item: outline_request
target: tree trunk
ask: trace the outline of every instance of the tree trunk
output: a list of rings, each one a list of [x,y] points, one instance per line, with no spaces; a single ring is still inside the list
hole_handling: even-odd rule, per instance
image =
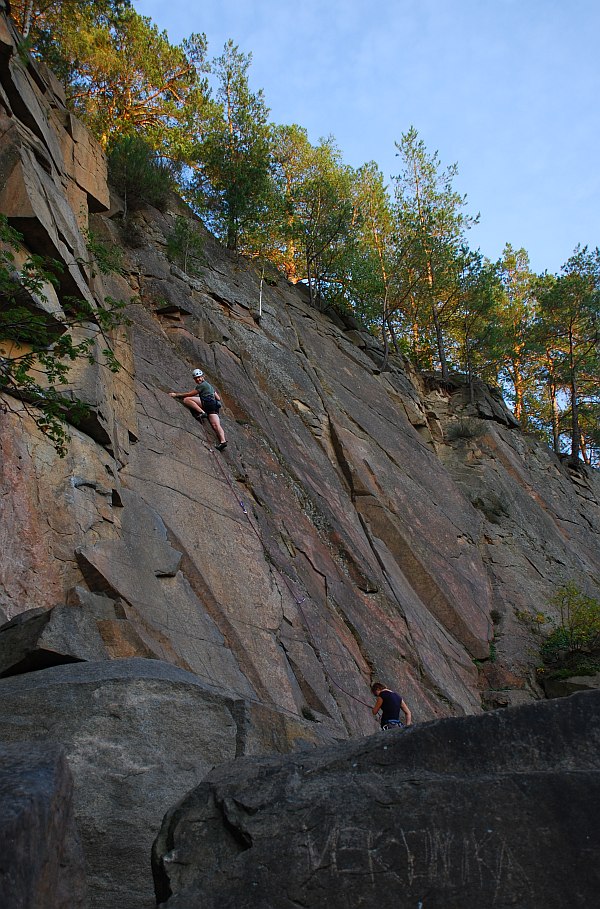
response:
[[[308,254],[306,258],[307,272],[307,277],[309,293],[309,297],[310,305],[313,306],[315,305],[314,295],[312,282],[311,261]]]
[[[285,249],[284,260],[283,265],[287,280],[292,284],[296,284],[299,280],[295,262],[296,248],[292,241],[290,242]]]
[[[437,309],[434,302],[432,302],[432,311],[439,357],[441,367],[442,379],[446,381],[449,377],[449,372],[445,354],[443,334]]]
[[[383,358],[381,366],[381,370],[383,371],[387,369],[389,357],[389,346],[387,328],[387,319],[384,319],[383,326],[382,336],[383,344]]]
[[[515,397],[515,416],[517,420],[521,421],[524,411],[524,382],[519,360],[513,360],[513,374]]]
[[[560,439],[559,416],[559,411],[557,397],[557,389],[553,382],[550,382],[549,391],[551,402],[551,415],[552,425],[553,447],[556,454],[560,454]]]
[[[427,263],[427,278],[430,291],[432,312],[439,358],[442,376],[443,381],[448,380],[449,374],[445,352],[443,333],[439,318],[439,313],[435,302],[433,274],[429,257]]]
[[[388,327],[390,334],[395,353],[397,354],[399,353],[399,349],[395,331],[392,321],[388,318]]]
[[[467,375],[469,391],[469,398],[470,404],[474,404],[474,389],[472,367],[472,363],[471,350],[468,338],[465,338],[466,362]]]
[[[285,246],[284,259],[283,265],[287,279],[291,283],[296,284],[299,280],[295,263],[296,247],[293,239],[294,233],[294,218],[293,214],[289,214],[287,218],[287,226],[289,241]],[[291,199],[292,188],[291,181],[288,176],[286,180],[286,187],[287,197]]]
[[[383,302],[382,334],[382,339],[384,350],[383,359],[381,369],[384,370],[387,368],[389,356],[388,329],[388,317],[387,294],[387,290]]]
[[[571,460],[575,463],[579,460],[580,452],[580,437],[578,403],[578,391],[575,374],[572,374],[570,387],[571,407]]]
[[[580,449],[580,434],[578,404],[578,391],[574,352],[574,341],[572,327],[570,327],[569,337],[570,377],[571,413],[571,460],[575,463],[579,461]]]
[[[411,330],[411,343],[414,362],[420,368],[422,367],[420,355],[420,346],[419,325],[416,316],[412,319]],[[416,306],[413,306],[414,311],[416,312]]]
[[[31,29],[33,9],[33,0],[28,0],[25,6],[23,16],[22,27],[21,31],[24,38],[27,38]]]

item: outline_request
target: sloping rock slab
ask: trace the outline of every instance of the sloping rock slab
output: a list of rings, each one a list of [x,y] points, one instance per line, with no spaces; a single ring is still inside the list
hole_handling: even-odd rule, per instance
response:
[[[562,700],[489,713],[482,716],[438,721],[399,732],[381,733],[362,740],[283,759],[247,759],[213,771],[200,786],[167,815],[154,848],[153,861],[158,902],[167,909],[224,909],[298,909],[373,907],[380,909],[460,909],[479,906],[497,909],[587,909],[596,904],[600,887],[600,824],[600,692],[587,692]]]
[[[77,833],[73,813],[73,780],[63,751],[59,747],[28,743],[0,747],[0,901],[3,909],[84,909],[86,889],[83,855]]]

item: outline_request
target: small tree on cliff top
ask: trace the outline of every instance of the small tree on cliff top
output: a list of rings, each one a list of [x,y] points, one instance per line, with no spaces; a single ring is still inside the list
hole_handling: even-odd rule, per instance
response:
[[[270,189],[270,131],[268,123],[268,111],[261,91],[252,92],[249,85],[248,72],[251,62],[251,55],[244,55],[230,39],[223,52],[211,65],[218,82],[216,97],[217,103],[206,129],[196,148],[196,166],[195,184],[198,206],[207,218],[209,224],[230,250],[243,250],[245,236],[254,229],[264,216]]]
[[[419,286],[415,290],[415,296],[419,302],[418,321],[425,327],[431,322],[434,330],[438,357],[443,378],[448,378],[447,344],[445,336],[446,326],[452,321],[460,296],[457,286],[457,259],[461,254],[467,229],[477,222],[479,216],[471,216],[465,213],[466,197],[458,193],[453,185],[458,166],[453,165],[443,170],[437,152],[430,154],[413,126],[396,145],[404,170],[395,178],[396,190],[396,213],[403,241],[411,246],[412,252],[411,258],[419,275]]]

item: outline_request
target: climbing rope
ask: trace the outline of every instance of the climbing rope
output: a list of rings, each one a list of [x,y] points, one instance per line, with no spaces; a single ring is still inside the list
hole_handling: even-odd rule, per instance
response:
[[[216,459],[221,472],[239,506],[246,517],[250,527],[260,543],[264,553],[268,556],[268,551],[259,529],[255,527],[244,501],[240,498],[235,490],[228,472],[224,469],[223,461],[206,441],[210,451]],[[318,653],[320,649],[317,645],[317,640],[302,604],[307,600],[304,596],[298,597],[293,589],[289,580],[286,575],[272,560],[268,559],[269,563],[273,566],[285,584],[297,607],[309,635],[313,647]],[[354,695],[336,681],[332,674],[323,666],[323,670],[333,685],[347,696],[370,709],[372,705],[367,703]]]

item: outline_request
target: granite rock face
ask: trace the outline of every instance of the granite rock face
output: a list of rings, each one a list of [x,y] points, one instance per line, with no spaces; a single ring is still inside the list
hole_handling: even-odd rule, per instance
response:
[[[2,909],[85,909],[87,889],[83,856],[73,814],[73,779],[63,752],[60,747],[28,741],[15,745],[1,744],[0,749],[0,892]]]
[[[293,757],[244,760],[211,772],[203,783],[168,813],[153,850],[157,898],[163,909],[238,907],[242,909],[290,909],[294,907],[342,909],[377,906],[383,909],[462,909],[476,906],[587,909],[596,903],[600,885],[597,857],[600,846],[600,691],[474,717],[442,720]]]
[[[39,608],[22,613],[0,628],[0,678],[41,669],[54,665],[85,660],[96,660],[109,658],[91,612],[75,608],[57,606],[49,610]]]
[[[179,215],[194,216],[174,197],[164,212],[142,207],[131,216],[139,242],[128,247],[120,201],[109,191],[104,151],[66,107],[64,92],[47,68],[27,59],[0,0],[0,208],[23,236],[14,269],[34,253],[58,258],[64,266],[59,285],[23,299],[57,335],[64,330],[65,299],[73,294],[91,303],[88,333],[113,349],[123,368],[115,374],[86,360],[73,364],[67,391],[87,403],[90,417],[72,431],[65,458],[60,458],[20,398],[0,392],[0,730],[5,741],[62,743],[75,781],[75,811],[89,864],[92,907],[138,909],[153,903],[148,852],[163,813],[211,768],[241,756],[293,752],[373,733],[369,684],[376,677],[402,692],[419,722],[544,698],[535,673],[540,641],[535,620],[558,586],[570,580],[597,597],[600,574],[600,479],[592,469],[573,471],[537,441],[523,434],[495,391],[478,385],[470,396],[461,381],[416,374],[402,358],[393,356],[385,370],[380,343],[353,319],[312,309],[305,289],[272,270],[264,283],[254,266],[224,249],[196,222],[204,238],[203,258],[188,275],[167,258],[167,242]],[[217,454],[214,436],[167,392],[192,387],[191,370],[200,364],[221,393],[228,449]],[[129,323],[101,340],[94,314],[108,296],[126,301]],[[97,242],[123,252],[120,272],[103,275],[92,261],[88,228]]]
[[[203,260],[189,276],[166,258],[167,239],[183,206],[176,198],[166,212],[142,208],[133,215],[142,242],[134,248],[125,246],[117,204],[111,204],[103,152],[69,111],[52,75],[17,53],[17,37],[3,18],[0,76],[2,206],[23,236],[23,252],[50,253],[65,263],[63,282],[44,312],[60,327],[63,295],[74,292],[100,307],[105,296],[140,301],[129,307],[130,324],[109,338],[123,367],[116,375],[96,364],[76,363],[71,374],[72,391],[90,406],[90,418],[73,433],[66,458],[60,459],[17,398],[1,395],[0,462],[0,609],[8,620],[32,609],[56,609],[88,595],[86,610],[109,658],[157,657],[237,696],[319,720],[319,728],[343,737],[371,732],[369,682],[377,676],[402,691],[418,719],[476,713],[502,696],[510,701],[544,697],[534,672],[538,642],[530,621],[539,611],[550,612],[549,599],[559,585],[570,580],[596,596],[600,571],[600,482],[594,470],[572,471],[538,442],[522,434],[497,394],[479,385],[472,401],[461,383],[417,375],[398,357],[382,372],[381,346],[353,320],[311,309],[305,290],[272,271],[261,290],[259,273],[205,234]],[[223,396],[228,449],[217,455],[210,432],[166,392],[191,387],[191,369],[200,363]],[[96,275],[82,228],[88,225],[99,241],[123,249],[122,274]],[[478,426],[468,438],[455,431],[465,420]],[[94,615],[98,597],[111,614]]]

